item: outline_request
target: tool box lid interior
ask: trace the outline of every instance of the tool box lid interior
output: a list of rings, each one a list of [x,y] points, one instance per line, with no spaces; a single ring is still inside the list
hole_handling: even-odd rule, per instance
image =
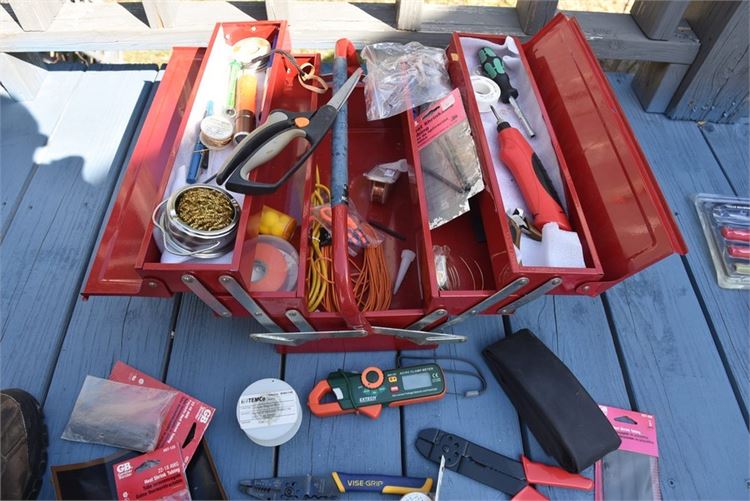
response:
[[[686,254],[687,248],[647,161],[600,66],[576,20],[559,14],[524,45],[524,51],[540,91],[581,201],[605,275],[600,282],[588,284],[587,293],[596,294],[625,278],[674,253]]]
[[[193,48],[175,48],[171,56],[140,132],[139,137],[119,186],[119,190],[97,248],[83,292],[84,297],[91,295],[125,295],[170,296],[170,291],[156,279],[148,281],[148,285],[144,287],[144,279],[136,270],[135,266],[143,236],[149,227],[152,210],[161,198],[160,185],[164,171],[167,167],[171,146],[174,142],[205,53],[205,49]]]

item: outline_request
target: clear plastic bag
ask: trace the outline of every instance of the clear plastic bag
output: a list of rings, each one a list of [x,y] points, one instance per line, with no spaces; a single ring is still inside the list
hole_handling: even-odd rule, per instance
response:
[[[367,73],[365,80],[365,95],[368,120],[372,121],[390,117],[417,106],[440,99],[449,93],[452,89],[447,69],[447,61],[444,49],[424,46],[417,42],[411,42],[407,44],[389,43],[378,43],[366,46],[361,53],[362,58],[366,61]]]
[[[82,387],[68,423],[62,435],[63,439],[82,442],[96,443],[145,452],[154,450],[160,437],[163,422],[178,392],[120,383],[92,376],[87,376]]]

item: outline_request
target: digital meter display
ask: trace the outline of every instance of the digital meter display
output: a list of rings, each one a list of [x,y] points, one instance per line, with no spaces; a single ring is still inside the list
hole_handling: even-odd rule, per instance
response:
[[[408,391],[427,387],[431,386],[432,382],[431,378],[430,373],[426,372],[421,372],[421,373],[406,375],[402,376],[402,383],[404,391]]]

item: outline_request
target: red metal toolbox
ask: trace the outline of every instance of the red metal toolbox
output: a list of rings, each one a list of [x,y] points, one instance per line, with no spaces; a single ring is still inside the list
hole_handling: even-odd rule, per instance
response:
[[[348,325],[342,314],[306,310],[306,291],[310,198],[316,166],[324,183],[329,182],[331,147],[329,136],[314,153],[312,160],[273,195],[246,196],[232,263],[224,265],[190,262],[166,265],[159,262],[159,251],[154,241],[151,214],[162,199],[171,166],[205,65],[203,49],[176,49],[149,112],[96,255],[84,294],[163,296],[192,290],[219,315],[253,315],[270,333],[253,335],[256,340],[281,344],[286,350],[307,351],[394,349],[463,339],[439,331],[477,313],[510,313],[521,304],[545,293],[596,295],[634,273],[675,252],[687,251],[661,192],[608,83],[575,21],[560,15],[521,48],[521,56],[531,77],[559,160],[572,224],[582,238],[586,268],[525,267],[517,263],[497,181],[491,173],[489,147],[482,134],[478,108],[468,85],[470,73],[460,49],[460,38],[469,34],[455,34],[447,51],[450,77],[463,96],[484,173],[486,190],[475,197],[477,205],[468,213],[439,228],[429,230],[422,172],[416,148],[416,130],[409,113],[374,122],[365,121],[363,86],[359,86],[349,100],[349,196],[365,219],[373,217],[406,237],[405,243],[387,238],[383,248],[389,269],[396,269],[401,250],[408,247],[417,253],[417,272],[410,272],[388,310],[364,313],[368,326]],[[258,215],[265,204],[287,213],[295,207],[300,213],[299,228],[292,241],[299,254],[298,281],[292,292],[248,292],[255,250],[250,242],[258,233]],[[280,57],[271,66],[263,116],[271,109],[314,110],[331,95],[314,95],[301,87],[292,68]],[[432,245],[450,245],[452,251],[474,263],[483,280],[464,290],[439,290]],[[361,175],[376,164],[405,158],[415,169],[408,183],[397,183],[388,208],[369,202],[368,187]],[[219,33],[252,29],[275,41],[277,47],[289,48],[285,22],[218,24],[209,51]],[[295,157],[295,151],[285,151],[267,166],[286,165]],[[476,240],[471,224],[480,219],[487,242]],[[318,56],[297,56],[298,61],[319,65]],[[504,36],[470,35],[502,43]]]

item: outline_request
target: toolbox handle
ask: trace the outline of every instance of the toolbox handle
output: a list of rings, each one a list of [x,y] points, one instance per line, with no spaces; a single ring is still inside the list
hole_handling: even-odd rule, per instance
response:
[[[372,327],[359,308],[351,285],[348,250],[348,136],[348,106],[345,102],[339,111],[333,126],[332,137],[331,186],[333,270],[335,288],[338,296],[340,314],[350,328],[367,330],[368,334],[373,334]],[[348,75],[348,61],[356,60],[356,53],[351,42],[346,39],[340,39],[336,44],[333,66],[333,90],[334,94],[346,82]]]

